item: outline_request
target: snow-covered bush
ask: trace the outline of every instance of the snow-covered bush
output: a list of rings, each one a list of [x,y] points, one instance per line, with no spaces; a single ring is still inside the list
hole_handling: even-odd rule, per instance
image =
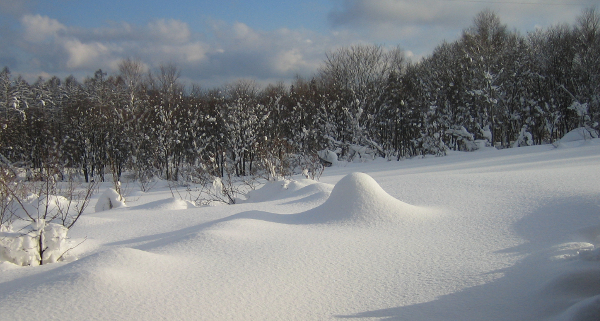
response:
[[[52,170],[46,169],[40,172],[43,180],[31,182],[21,181],[14,176],[9,179],[0,179],[0,202],[3,206],[4,215],[10,215],[11,220],[4,220],[0,226],[0,261],[7,261],[19,265],[39,265],[56,262],[67,251],[65,247],[68,229],[76,223],[89,203],[96,183],[91,183],[82,188],[72,180],[68,182],[58,182],[56,175],[51,174]],[[17,220],[25,226],[13,232],[12,219]]]
[[[205,186],[204,193],[208,196],[199,203],[203,204],[222,203],[232,205],[237,203],[250,191],[255,189],[257,184],[256,177],[252,176],[248,177],[238,177],[229,172],[222,178],[218,177],[213,178],[212,184]]]
[[[0,184],[0,232],[3,227],[10,227],[15,218],[13,209],[14,205],[13,199],[6,189]]]
[[[491,126],[487,125],[480,130],[481,134],[481,136],[491,144],[493,139],[492,130],[491,132],[490,127]]]
[[[18,232],[13,232],[10,228],[0,232],[0,261],[7,261],[17,265],[25,266],[38,265],[57,262],[63,255],[68,250],[66,242],[68,229],[60,224],[46,222],[43,218],[33,222],[24,229]]]
[[[97,212],[106,211],[115,208],[122,207],[126,206],[124,198],[114,189],[110,188],[103,192],[99,198],[95,206],[95,211]]]
[[[242,176],[235,175],[236,167],[231,161],[226,161],[221,164],[212,161],[201,170],[192,182],[181,185],[174,182],[169,182],[169,188],[173,197],[192,202],[197,206],[220,204],[235,204],[246,195],[247,192],[255,188],[258,179],[265,178],[258,175]],[[184,187],[185,191],[181,192],[180,187]]]
[[[361,162],[369,161],[374,160],[377,156],[377,151],[371,148],[364,146],[353,144],[349,144],[348,147],[348,158],[347,156],[348,161]]]
[[[318,156],[327,164],[324,166],[330,166],[338,163],[338,155],[333,151],[325,149],[317,152]]]
[[[445,134],[450,136],[450,145],[456,150],[466,151],[470,151],[477,150],[478,146],[474,139],[474,135],[468,132],[464,125],[456,128],[446,130]]]
[[[423,156],[428,155],[445,156],[448,149],[447,147],[441,139],[439,133],[434,133],[433,137],[428,135],[424,135],[419,139],[417,140],[417,144],[419,144]]]
[[[521,130],[518,138],[515,142],[512,147],[529,146],[535,145],[534,144],[532,134],[527,130],[527,126],[525,125],[524,125]]]
[[[320,157],[316,154],[312,154],[306,155],[298,154],[300,155],[296,155],[296,164],[300,171],[300,173],[308,179],[318,180],[322,174],[325,166],[322,162]]]
[[[293,175],[293,156],[292,152],[293,148],[288,142],[282,139],[268,139],[265,137],[264,141],[259,142],[256,148],[258,157],[260,160],[257,167],[251,171],[251,175],[261,176],[270,181],[276,181]]]

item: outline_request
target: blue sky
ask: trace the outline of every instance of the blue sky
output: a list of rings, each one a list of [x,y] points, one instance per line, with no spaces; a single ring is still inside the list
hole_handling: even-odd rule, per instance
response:
[[[419,0],[340,0],[246,1],[236,0],[202,1],[176,0],[171,1],[141,0],[102,1],[78,0],[0,0],[0,68],[7,66],[14,75],[23,75],[27,80],[54,75],[62,78],[72,74],[81,79],[100,69],[116,75],[119,61],[126,58],[139,58],[150,72],[162,64],[173,63],[180,69],[182,81],[209,87],[220,86],[240,78],[253,79],[263,84],[291,80],[297,75],[308,77],[316,73],[327,52],[356,43],[379,44],[388,47],[400,46],[413,61],[427,55],[444,40],[453,41],[469,26],[477,13],[485,8],[493,9],[510,29],[516,29],[522,33],[562,23],[572,24],[584,8],[593,6],[596,2],[591,0]]]
[[[144,24],[152,20],[166,18],[184,21],[196,29],[201,30],[205,21],[213,19],[222,20],[230,23],[241,22],[258,29],[269,30],[274,30],[284,26],[288,28],[317,28],[323,30],[327,27],[326,19],[328,10],[332,8],[332,3],[325,1],[248,1],[232,0],[210,1],[187,1],[177,0],[168,2],[151,0],[145,1],[134,0],[112,1],[68,0],[56,0],[38,3],[37,9],[44,14],[53,17],[66,24],[89,28],[93,28],[101,25],[108,21],[125,21],[135,24]]]

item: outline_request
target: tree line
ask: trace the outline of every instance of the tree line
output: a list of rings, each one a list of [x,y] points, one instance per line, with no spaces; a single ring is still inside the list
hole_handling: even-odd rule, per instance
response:
[[[355,45],[327,53],[321,69],[310,79],[298,78],[289,85],[281,83],[260,87],[252,80],[242,80],[217,88],[205,90],[195,86],[187,87],[182,84],[179,71],[175,65],[163,65],[155,71],[145,73],[142,62],[134,59],[122,60],[117,74],[109,75],[101,70],[81,82],[73,77],[41,79],[30,84],[20,76],[14,77],[6,67],[0,73],[0,162],[5,169],[18,168],[27,169],[27,179],[34,179],[38,171],[54,171],[62,176],[68,170],[78,172],[87,181],[102,179],[107,171],[118,177],[127,172],[142,181],[157,177],[175,181],[196,179],[203,176],[222,177],[229,175],[244,176],[262,172],[273,176],[314,165],[319,150],[335,151],[339,158],[347,160],[378,156],[397,160],[422,155],[443,155],[449,150],[472,150],[485,145],[501,148],[550,143],[578,126],[597,131],[600,120],[600,14],[592,8],[583,11],[574,25],[558,25],[524,35],[508,29],[493,12],[487,10],[478,14],[459,39],[438,45],[432,54],[417,62],[408,61],[401,50],[372,45]]]

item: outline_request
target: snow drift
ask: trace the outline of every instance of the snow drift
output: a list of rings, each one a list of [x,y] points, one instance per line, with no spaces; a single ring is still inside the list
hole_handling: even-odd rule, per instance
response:
[[[305,203],[318,203],[320,204],[329,197],[333,186],[329,184],[319,183],[313,180],[307,179],[299,179],[297,180],[288,180],[273,182],[268,182],[259,189],[251,191],[247,194],[247,198],[246,202],[255,203],[284,199],[288,199],[289,204],[302,202]]]
[[[383,190],[377,182],[367,174],[355,172],[348,175],[341,179],[334,187],[329,197],[324,204],[308,212],[318,222],[341,223],[365,226],[371,226],[382,225],[388,223],[400,223],[421,218],[423,218],[427,211],[425,209],[405,203],[393,197]]]
[[[192,202],[185,200],[174,198],[169,198],[155,201],[142,205],[135,207],[135,209],[144,210],[162,210],[166,211],[171,210],[181,210],[193,208],[196,206]]]

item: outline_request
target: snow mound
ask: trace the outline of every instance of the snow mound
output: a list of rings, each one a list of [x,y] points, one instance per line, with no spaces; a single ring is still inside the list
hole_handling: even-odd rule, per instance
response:
[[[103,251],[93,254],[74,263],[70,268],[70,270],[77,271],[81,270],[94,271],[98,271],[106,269],[115,269],[122,270],[131,268],[134,266],[154,266],[158,264],[162,261],[168,261],[167,256],[132,248],[122,247],[124,248],[116,248]]]
[[[312,206],[322,204],[329,196],[333,188],[333,186],[329,184],[321,183],[313,183],[298,190],[290,193],[289,198],[296,198],[284,204],[304,204]]]
[[[287,191],[291,193],[294,193],[305,189],[310,186],[313,186],[319,184],[315,181],[310,179],[301,179],[299,180],[295,180],[289,181],[289,183],[285,186]]]
[[[389,223],[399,223],[418,218],[425,214],[425,210],[421,208],[405,203],[393,197],[383,190],[375,180],[367,174],[361,173],[351,173],[340,180],[334,187],[328,199],[320,206],[309,212],[317,219],[327,222],[341,222],[356,225],[374,226]]]
[[[589,140],[594,138],[598,138],[598,134],[595,130],[590,128],[590,129],[584,127],[580,127],[573,130],[564,135],[560,140],[561,143],[565,143],[577,141]]]
[[[23,220],[27,220],[31,217],[37,217],[41,215],[45,212],[49,213],[48,216],[52,216],[56,213],[60,212],[60,210],[68,208],[70,204],[68,200],[63,196],[51,195],[44,195],[40,196],[31,192],[23,201],[21,205],[14,200],[7,203],[6,213],[12,213]]]
[[[292,191],[294,191],[306,185],[306,183],[302,183],[295,181],[285,180],[281,180],[283,181],[268,182],[264,185],[258,189],[248,192],[246,196],[247,198],[247,202],[251,202],[253,203],[260,202],[269,201],[285,197],[285,195]]]
[[[325,193],[330,194],[332,189],[333,189],[333,185],[322,183],[315,182],[313,181],[314,182],[310,184],[306,184],[300,188],[297,188],[290,193],[290,196],[296,197],[301,196],[305,196],[312,195],[316,193]]]
[[[122,197],[114,189],[108,188],[110,189],[105,190],[98,200],[95,206],[95,211],[98,212],[109,210],[115,208],[121,207],[125,207],[126,205]]]
[[[166,199],[158,200],[134,207],[133,209],[154,210],[183,210],[197,207],[191,202],[186,200],[173,198],[168,198]]]
[[[305,197],[312,196],[316,194],[328,196],[331,188],[329,184],[319,183],[313,180],[307,179],[302,179],[298,180],[288,180],[273,182],[268,182],[263,186],[257,190],[251,191],[247,194],[247,201],[245,202],[253,203],[277,200],[288,198]]]

